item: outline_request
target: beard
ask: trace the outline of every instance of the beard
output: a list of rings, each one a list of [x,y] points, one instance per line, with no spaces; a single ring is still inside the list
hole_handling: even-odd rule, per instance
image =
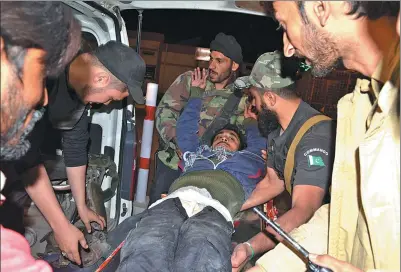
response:
[[[309,54],[307,58],[311,63],[312,68],[311,71],[312,75],[316,77],[324,77],[343,63],[341,59],[335,43],[330,35],[324,32],[317,29],[313,23],[309,23],[304,26],[304,41],[305,49]]]
[[[276,115],[273,111],[269,110],[265,104],[262,104],[262,109],[260,113],[258,115],[258,127],[260,132],[263,137],[267,138],[270,133],[275,130],[279,127],[279,123]]]
[[[219,74],[218,74],[211,70],[209,70],[209,74],[208,79],[213,83],[220,83],[230,78],[232,75],[233,74],[231,68],[232,68],[232,64],[231,64],[228,70]],[[211,78],[211,74],[215,76],[215,78],[213,79]]]
[[[36,122],[40,120],[43,116],[45,109],[43,108],[39,110],[35,110],[30,121],[25,128],[24,125],[24,120],[26,119],[28,110],[23,110],[18,116],[17,121],[7,132],[5,136],[1,135],[0,139],[1,143],[1,147],[0,160],[17,160],[27,153],[31,146],[29,141],[27,137],[33,129]],[[20,133],[21,133],[18,140],[16,144],[9,143]]]

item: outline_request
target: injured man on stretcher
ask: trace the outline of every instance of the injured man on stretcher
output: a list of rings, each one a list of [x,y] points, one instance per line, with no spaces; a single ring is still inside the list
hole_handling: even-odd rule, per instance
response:
[[[183,174],[174,182],[170,188],[168,196],[156,202],[145,211],[143,216],[136,226],[127,236],[121,251],[120,271],[231,271],[231,239],[233,232],[233,218],[240,210],[244,210],[263,203],[278,195],[283,189],[283,185],[263,185],[266,168],[261,151],[266,149],[267,141],[259,132],[257,117],[247,106],[244,112],[244,124],[246,139],[237,127],[229,124],[214,135],[210,146],[200,145],[197,133],[202,103],[201,99],[202,89],[192,86],[189,100],[177,123],[177,143],[182,153]]]

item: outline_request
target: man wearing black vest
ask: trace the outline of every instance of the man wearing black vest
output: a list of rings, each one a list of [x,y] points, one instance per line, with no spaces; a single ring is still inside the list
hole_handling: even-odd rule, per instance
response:
[[[42,160],[40,150],[49,125],[61,132],[63,153],[67,176],[79,215],[89,233],[91,232],[91,222],[97,222],[103,230],[106,225],[105,219],[86,206],[85,189],[88,154],[87,147],[89,139],[88,127],[89,123],[88,111],[92,103],[108,105],[111,101],[120,101],[130,94],[137,103],[144,103],[142,84],[145,73],[145,64],[141,57],[131,48],[119,42],[111,41],[98,47],[94,52],[80,53],[72,60],[63,73],[58,78],[49,78],[46,83],[48,94],[48,106],[45,118],[37,124],[30,136],[32,147],[27,154],[13,165],[23,180],[29,195],[46,219],[53,230],[55,239],[64,256],[80,265],[81,261],[78,249],[79,243],[84,249],[88,247],[83,233],[68,221],[58,203]]]

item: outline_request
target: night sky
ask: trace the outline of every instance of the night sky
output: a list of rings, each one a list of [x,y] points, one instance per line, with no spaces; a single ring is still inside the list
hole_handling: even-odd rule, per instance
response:
[[[238,13],[194,10],[144,10],[143,17],[142,31],[161,33],[165,35],[165,43],[174,44],[179,44],[203,47],[209,48],[210,43],[219,32],[223,32],[234,36],[242,47],[245,62],[254,62],[258,56],[266,52],[277,50],[282,50],[282,32],[275,30],[279,26],[272,19],[264,16],[258,16]],[[137,30],[137,18],[138,12],[135,10],[122,11],[122,15],[126,23],[127,29],[132,30]]]

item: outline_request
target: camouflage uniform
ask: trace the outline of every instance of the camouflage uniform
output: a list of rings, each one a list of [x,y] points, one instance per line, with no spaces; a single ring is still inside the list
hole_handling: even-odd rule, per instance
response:
[[[176,146],[175,142],[176,134],[176,123],[181,112],[188,100],[191,86],[191,72],[186,72],[177,78],[166,92],[159,104],[156,113],[156,127],[164,145],[163,150],[158,152],[159,159],[166,165],[172,169],[178,169],[178,165],[179,159],[176,153]],[[228,98],[233,92],[233,80],[223,89],[217,90],[212,82],[207,81],[203,99],[202,109],[199,122],[199,137],[201,137],[209,125],[211,124],[215,117],[219,115],[224,105]],[[233,113],[230,123],[235,124],[242,128],[244,105],[245,107],[245,96],[240,101],[237,111]]]

